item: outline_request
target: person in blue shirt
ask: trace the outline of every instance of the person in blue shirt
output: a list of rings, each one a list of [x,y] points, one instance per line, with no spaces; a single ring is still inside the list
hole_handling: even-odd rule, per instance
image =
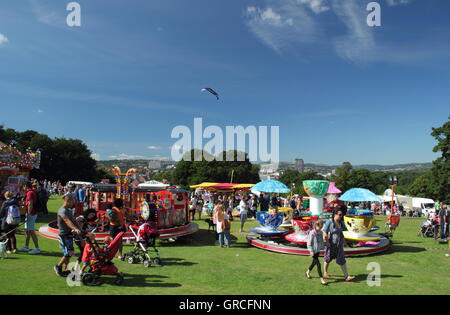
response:
[[[327,220],[325,224],[323,229],[325,245],[325,253],[324,257],[325,263],[324,269],[325,269],[324,275],[325,279],[330,277],[328,270],[329,265],[332,260],[336,260],[336,263],[341,266],[346,281],[350,281],[355,279],[355,277],[349,275],[347,269],[344,249],[345,241],[343,231],[346,229],[343,220],[343,211],[339,208],[335,208],[332,215],[331,219]]]

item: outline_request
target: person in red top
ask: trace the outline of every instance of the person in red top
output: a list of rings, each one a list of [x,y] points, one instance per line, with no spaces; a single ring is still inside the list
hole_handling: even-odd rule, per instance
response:
[[[109,217],[108,213],[107,216],[110,221],[110,235],[113,239],[121,232],[126,232],[127,229],[125,219],[126,215],[125,213],[125,209],[123,209],[123,200],[119,198],[118,198],[114,200],[114,206],[112,207],[113,215]],[[119,250],[119,259],[121,259],[122,255],[122,245],[120,245]]]
[[[37,200],[36,189],[37,187],[30,182],[25,183],[26,195],[25,200],[26,214],[25,225],[24,225],[26,233],[26,237],[25,246],[16,251],[23,252],[27,252],[30,254],[40,254],[41,252],[39,248],[38,238],[35,232],[35,224],[37,217],[36,206]],[[30,238],[32,239],[35,246],[35,250],[29,250],[29,246]]]

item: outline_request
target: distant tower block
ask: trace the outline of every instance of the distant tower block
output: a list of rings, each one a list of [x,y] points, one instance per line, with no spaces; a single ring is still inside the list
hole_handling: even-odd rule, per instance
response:
[[[303,173],[304,171],[304,160],[302,159],[295,159],[296,169],[298,172]]]

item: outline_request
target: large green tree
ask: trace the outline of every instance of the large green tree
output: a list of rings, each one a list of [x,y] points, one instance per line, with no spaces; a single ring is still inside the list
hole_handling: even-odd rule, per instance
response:
[[[233,181],[233,183],[257,183],[259,180],[259,168],[250,162],[247,153],[243,155],[244,159],[240,161],[237,159],[238,155],[238,151],[223,152],[217,156],[222,158],[215,158],[208,153],[200,150],[195,149],[185,154],[182,160],[178,162],[172,177],[173,184],[176,184],[186,188],[191,185],[198,184],[202,182],[228,182]],[[226,158],[227,153],[230,156],[235,158],[228,162]],[[201,155],[201,161],[199,153]]]
[[[6,129],[0,125],[0,141],[8,144],[13,143],[19,150],[23,152],[28,148],[34,151],[40,150],[41,154],[41,159],[40,168],[31,171],[30,176],[38,179],[59,180],[63,182],[71,180],[91,181],[95,182],[101,179],[105,175],[96,169],[96,162],[91,156],[91,152],[86,145],[81,140],[73,139],[58,138],[52,139],[46,135],[37,132],[32,130],[28,130],[21,132],[16,131],[10,128]]]
[[[434,198],[435,198],[446,203],[450,203],[450,117],[448,117],[449,120],[442,126],[438,128],[432,128],[432,131],[431,135],[436,139],[437,145],[433,148],[433,152],[441,152],[441,156],[434,161],[433,162],[433,166],[431,170],[431,179],[430,192]]]
[[[350,176],[353,168],[350,162],[344,162],[341,167],[340,167],[336,169],[336,174],[330,179],[335,182],[336,186],[343,192],[344,192],[352,187],[349,181],[350,180]]]

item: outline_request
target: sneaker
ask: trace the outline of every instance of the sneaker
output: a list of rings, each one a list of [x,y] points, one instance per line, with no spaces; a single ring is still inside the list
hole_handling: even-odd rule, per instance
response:
[[[7,249],[6,254],[11,255],[12,253],[9,249],[8,251]]]
[[[56,274],[57,275],[61,277],[64,277],[64,274],[62,270],[61,266],[55,265],[54,268],[53,268]]]
[[[17,252],[29,252],[29,250],[28,246],[24,246],[24,247],[17,249]]]
[[[34,255],[36,254],[40,254],[41,252],[39,248],[35,248],[37,249],[34,249],[28,252],[28,254]]]

